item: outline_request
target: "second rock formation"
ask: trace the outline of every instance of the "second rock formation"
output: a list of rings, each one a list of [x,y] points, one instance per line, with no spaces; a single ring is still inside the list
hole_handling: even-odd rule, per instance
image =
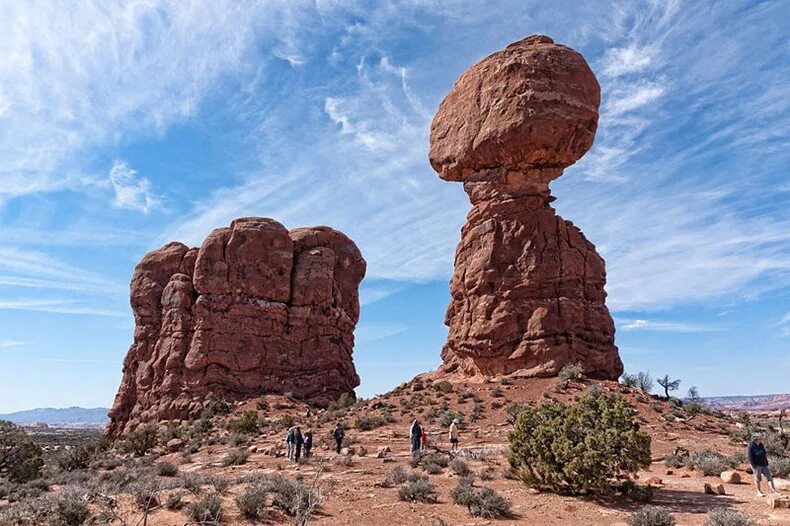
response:
[[[540,35],[526,38],[486,58],[464,73],[441,104],[431,126],[430,162],[442,179],[463,182],[473,206],[463,228],[450,287],[452,298],[445,317],[450,333],[442,354],[442,370],[473,375],[522,374],[526,376],[552,376],[565,365],[580,362],[587,377],[616,380],[624,370],[614,342],[614,324],[605,304],[605,262],[577,227],[555,214],[548,184],[591,148],[597,127],[600,90],[597,80],[581,54]]]

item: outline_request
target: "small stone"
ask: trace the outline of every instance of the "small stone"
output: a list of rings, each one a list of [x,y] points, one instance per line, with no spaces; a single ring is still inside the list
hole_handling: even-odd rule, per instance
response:
[[[383,458],[387,457],[391,450],[389,446],[385,446],[378,449],[376,456],[378,458]]]
[[[704,483],[703,490],[704,494],[715,495],[716,493],[711,484],[708,483]]]
[[[726,495],[726,492],[723,484],[718,484],[715,488],[716,493],[719,495]]]
[[[663,485],[663,481],[661,478],[657,477],[650,477],[644,482],[648,485],[653,485],[651,486],[659,485]]]
[[[665,473],[667,475],[673,475],[674,473],[675,472],[671,469],[667,469]]]
[[[732,470],[728,470],[721,473],[720,477],[723,482],[730,484],[738,484],[741,482],[741,478],[740,474]]]
[[[773,509],[782,508],[786,508],[790,509],[790,497],[786,496],[779,496],[771,495],[768,500],[769,506]]]
[[[184,445],[184,441],[182,440],[183,439],[173,438],[166,443],[166,447],[168,451],[177,451],[181,449]]]

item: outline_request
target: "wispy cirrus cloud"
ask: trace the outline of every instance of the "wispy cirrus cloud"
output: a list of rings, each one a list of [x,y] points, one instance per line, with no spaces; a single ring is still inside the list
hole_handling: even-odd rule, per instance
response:
[[[706,332],[717,332],[727,330],[722,328],[704,325],[681,322],[649,320],[643,319],[615,319],[619,329],[627,331],[643,330],[650,331],[660,331],[685,333]]]
[[[29,342],[13,340],[0,340],[0,349],[5,349],[18,347],[27,346],[31,344]]]
[[[55,299],[49,298],[45,299],[29,298],[5,298],[0,300],[0,310],[16,310],[63,314],[94,316],[127,317],[130,315],[126,312],[92,307],[88,302],[67,298]]]
[[[125,161],[115,161],[109,172],[108,180],[113,189],[115,197],[113,203],[115,207],[135,210],[146,214],[161,204],[161,198],[152,193],[150,181],[146,178],[138,175],[137,171],[129,167]]]

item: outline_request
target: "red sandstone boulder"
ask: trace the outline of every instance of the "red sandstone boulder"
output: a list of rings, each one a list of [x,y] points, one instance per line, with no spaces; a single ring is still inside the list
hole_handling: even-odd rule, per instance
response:
[[[365,274],[366,264],[355,244],[345,235],[328,227],[299,228],[290,232],[278,222],[265,218],[244,218],[234,221],[229,228],[214,229],[199,249],[189,249],[181,243],[171,243],[146,255],[135,270],[131,286],[131,300],[136,322],[134,341],[124,362],[124,375],[110,415],[109,436],[121,436],[142,422],[193,418],[199,415],[209,393],[230,400],[240,400],[266,393],[286,394],[323,406],[360,385],[352,360],[353,332],[359,317],[358,286]]]
[[[615,379],[624,371],[614,343],[614,325],[605,303],[605,265],[595,248],[573,224],[556,215],[547,184],[591,148],[597,125],[600,88],[592,72],[580,54],[543,36],[531,36],[480,61],[460,77],[439,108],[431,128],[430,163],[444,180],[462,181],[473,206],[467,218],[456,253],[455,271],[450,284],[452,298],[445,317],[450,332],[442,354],[444,371],[491,375],[515,373],[534,376],[553,376],[566,364],[580,362],[589,377]]]

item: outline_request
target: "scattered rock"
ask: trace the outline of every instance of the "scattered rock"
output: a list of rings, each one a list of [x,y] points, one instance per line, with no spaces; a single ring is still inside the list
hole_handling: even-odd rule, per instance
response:
[[[462,182],[473,206],[463,227],[450,286],[452,298],[444,320],[450,331],[442,353],[442,371],[494,376],[518,371],[521,376],[553,376],[566,364],[580,362],[587,377],[616,380],[624,370],[614,342],[614,324],[605,304],[605,263],[577,227],[555,214],[548,184],[582,156],[592,145],[597,126],[600,88],[594,75],[580,53],[538,34],[514,43],[475,64],[461,76],[441,104],[431,126],[430,162],[442,179]]]
[[[391,450],[389,446],[385,446],[378,449],[376,456],[378,458],[384,458],[388,456],[391,451]]]
[[[124,361],[123,378],[110,414],[108,436],[119,437],[143,422],[198,417],[209,394],[234,402],[265,393],[287,394],[316,405],[326,405],[344,393],[351,393],[360,382],[352,361],[354,329],[359,317],[358,287],[367,267],[356,245],[342,233],[327,227],[300,228],[289,231],[275,220],[264,218],[244,218],[233,221],[230,227],[213,230],[199,249],[172,242],[145,255],[135,270],[131,285],[131,302],[136,324],[134,341]]]
[[[720,477],[723,482],[730,484],[739,484],[741,481],[741,475],[737,472],[732,470],[728,470],[721,473]]]
[[[771,495],[768,501],[769,505],[772,509],[783,508],[790,508],[790,497],[786,496],[779,496]]]
[[[181,439],[177,438],[173,438],[166,443],[166,447],[168,451],[172,451],[171,452],[180,450],[184,445],[184,441]]]
[[[753,469],[751,466],[747,466],[745,469],[745,472],[748,474],[753,475],[754,473]]]
[[[667,475],[672,475],[674,474],[674,470],[670,469],[667,469],[665,473]]]
[[[703,490],[704,494],[715,495],[716,493],[710,483],[704,483]]]
[[[356,451],[355,448],[351,447],[344,447],[343,449],[342,447],[340,454],[344,456],[351,456],[355,455]]]
[[[659,485],[663,485],[663,481],[661,478],[657,477],[651,477],[647,479],[646,479],[645,483],[648,485],[654,486]]]
[[[725,495],[726,493],[724,486],[721,483],[714,487],[709,483],[704,483],[703,491],[705,494],[716,495]]]

